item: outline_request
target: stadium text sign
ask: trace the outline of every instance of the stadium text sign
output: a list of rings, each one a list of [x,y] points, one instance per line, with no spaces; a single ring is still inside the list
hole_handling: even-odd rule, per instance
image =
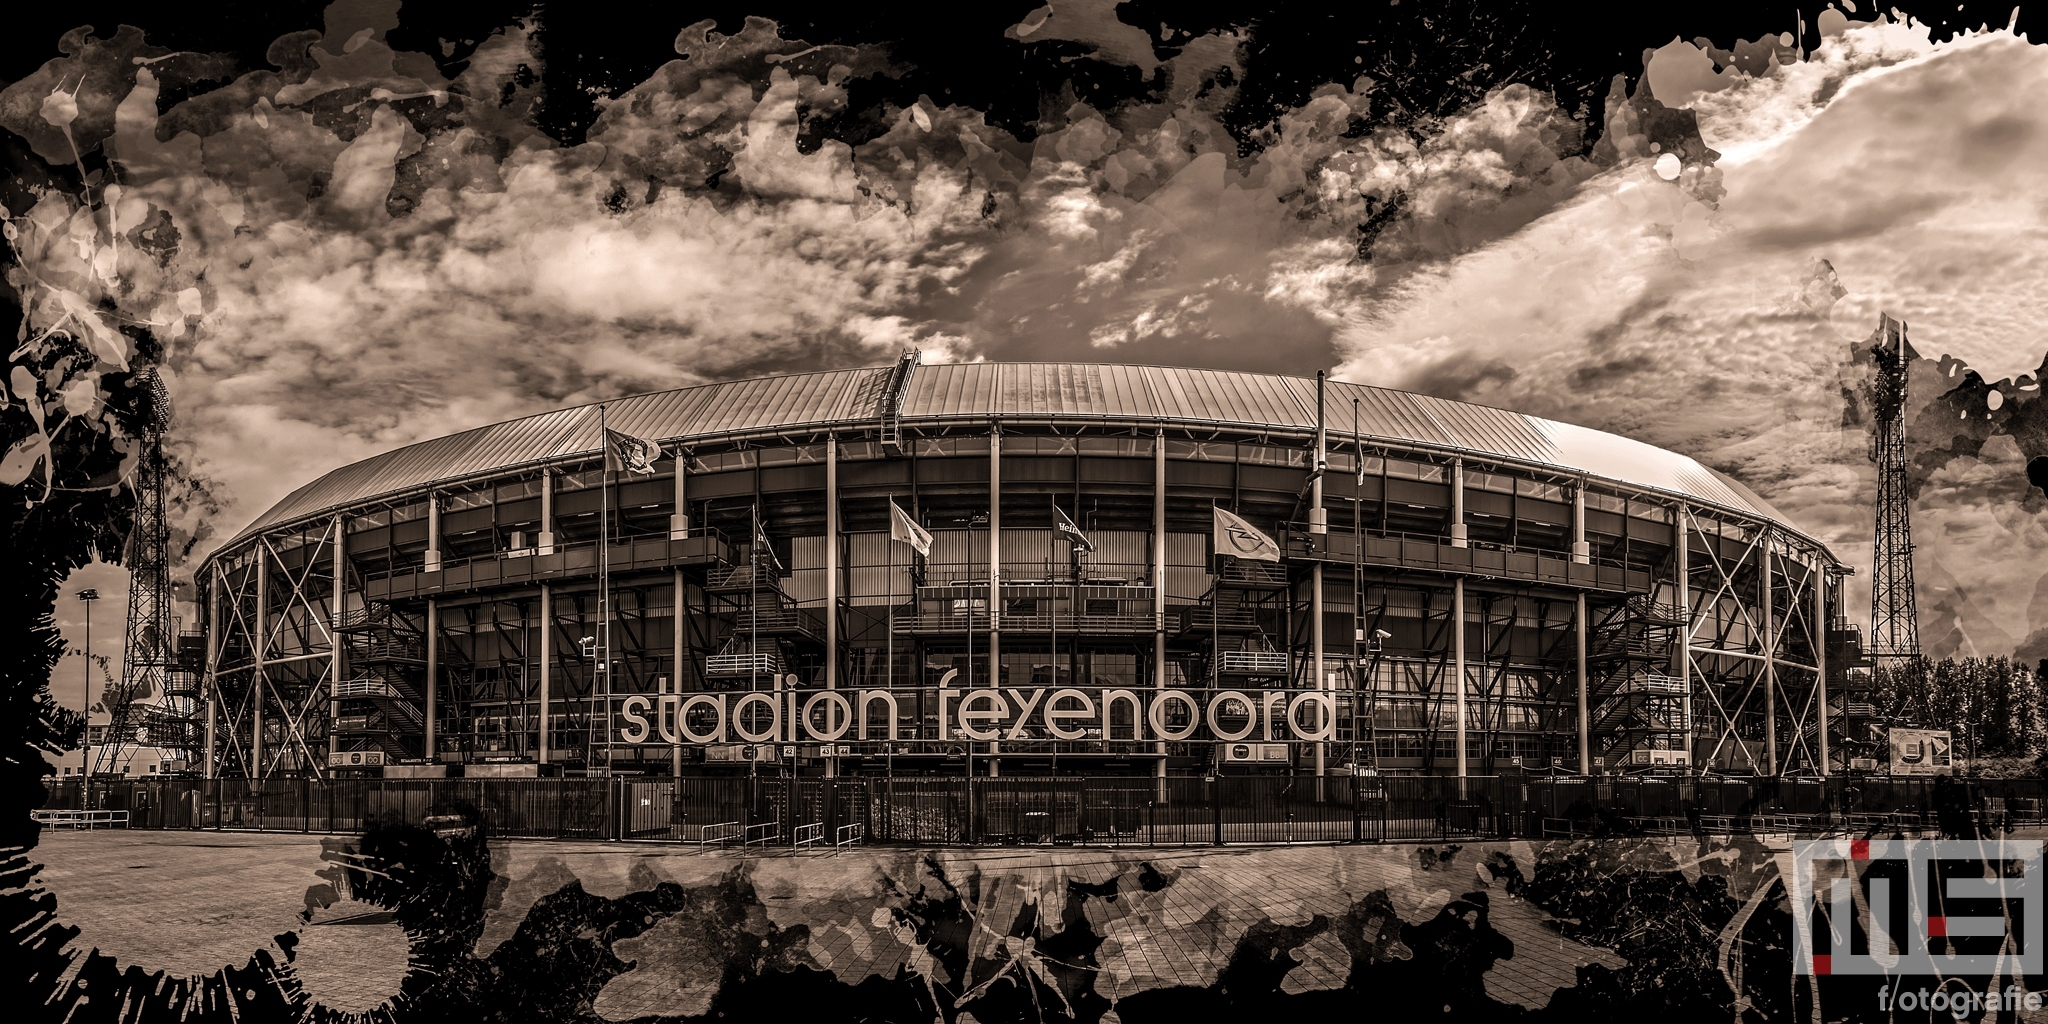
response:
[[[1802,974],[1973,977],[2038,975],[2043,969],[2043,844],[2039,841],[1857,840],[1843,839],[1794,842],[1790,883],[1794,923],[1795,968]]]
[[[1336,698],[1331,692],[1152,689],[1105,687],[990,687],[966,689],[943,685],[924,692],[924,710],[935,713],[939,742],[1015,740],[1029,738],[1159,741],[1318,741],[1335,739]],[[620,740],[628,744],[796,743],[903,739],[905,718],[920,712],[918,691],[875,689],[830,690],[783,688],[778,679],[776,689],[749,692],[634,695],[618,699],[613,724]]]

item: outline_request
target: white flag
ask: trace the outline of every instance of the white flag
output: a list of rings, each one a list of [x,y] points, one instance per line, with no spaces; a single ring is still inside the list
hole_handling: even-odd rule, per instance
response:
[[[1278,562],[1280,558],[1279,548],[1272,539],[1240,516],[1216,506],[1213,510],[1214,514],[1213,543],[1216,554],[1231,555],[1242,559]]]
[[[933,535],[913,521],[891,498],[891,541],[906,543],[917,551],[919,555],[929,557]]]

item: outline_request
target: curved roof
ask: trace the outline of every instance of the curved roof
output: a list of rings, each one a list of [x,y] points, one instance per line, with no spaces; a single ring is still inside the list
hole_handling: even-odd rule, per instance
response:
[[[914,371],[899,417],[906,424],[988,420],[1098,420],[1300,431],[1314,429],[1316,393],[1313,378],[1171,367],[1066,363],[976,363],[923,365]],[[1616,435],[1519,413],[1333,380],[1325,393],[1333,435],[1348,433],[1351,400],[1358,399],[1362,433],[1376,441],[1492,456],[1662,491],[1784,523],[1783,515],[1744,486],[1684,456]],[[406,446],[333,471],[296,490],[255,520],[229,546],[252,533],[331,509],[419,487],[523,466],[593,457],[599,450],[596,404],[498,423]],[[891,367],[840,370],[716,383],[605,402],[608,426],[664,442],[873,423],[880,417]]]

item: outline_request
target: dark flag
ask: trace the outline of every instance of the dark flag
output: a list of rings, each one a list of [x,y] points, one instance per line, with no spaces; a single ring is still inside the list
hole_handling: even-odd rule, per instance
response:
[[[1071,520],[1055,504],[1054,509],[1057,519],[1055,526],[1056,532],[1066,535],[1072,545],[1084,551],[1091,553],[1095,551],[1095,546]]]

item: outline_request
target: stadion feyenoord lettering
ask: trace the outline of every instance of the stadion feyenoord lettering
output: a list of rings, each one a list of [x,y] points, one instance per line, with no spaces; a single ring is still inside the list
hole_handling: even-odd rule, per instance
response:
[[[1793,843],[1790,880],[1796,967],[1800,974],[1972,977],[2038,975],[2043,969],[2043,844],[2032,840],[1860,840],[1836,839]]]
[[[967,689],[950,687],[956,675],[949,671],[933,694],[940,742],[1016,740],[1036,736],[1071,741],[1087,738],[1124,740],[1327,741],[1335,736],[1335,695],[1316,691],[1163,690],[1104,687],[994,687]],[[796,743],[904,739],[905,713],[916,711],[915,692],[872,689],[834,691],[793,689],[778,678],[774,690],[752,692],[636,695],[621,699],[614,725],[622,742],[630,744]]]

